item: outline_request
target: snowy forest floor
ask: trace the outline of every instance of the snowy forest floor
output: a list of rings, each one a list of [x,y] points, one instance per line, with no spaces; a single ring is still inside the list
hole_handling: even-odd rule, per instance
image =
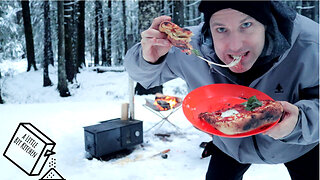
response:
[[[98,73],[91,68],[85,68],[77,76],[77,84],[68,86],[72,96],[65,98],[61,98],[56,90],[57,82],[57,67],[50,67],[50,77],[54,85],[50,87],[42,87],[42,70],[27,72],[12,69],[9,73],[1,79],[2,95],[6,103],[0,106],[0,119],[1,123],[0,138],[1,142],[0,149],[3,153],[19,123],[24,122],[30,122],[54,141],[56,145],[54,150],[56,154],[51,156],[56,159],[56,169],[66,180],[86,180],[90,179],[99,180],[175,180],[179,179],[192,180],[205,179],[205,175],[210,158],[200,159],[202,150],[199,146],[202,141],[211,141],[208,135],[194,128],[184,115],[181,108],[169,117],[170,121],[181,128],[181,134],[172,133],[166,142],[153,135],[162,132],[168,133],[176,131],[170,124],[166,123],[159,129],[155,128],[148,132],[143,134],[144,141],[142,145],[137,145],[132,153],[122,158],[113,159],[108,161],[101,161],[97,159],[89,160],[85,158],[84,139],[84,131],[83,127],[96,124],[103,121],[120,117],[122,103],[128,102],[128,76],[126,72],[112,72]],[[244,180],[290,180],[289,174],[283,164],[276,165],[252,165],[244,176]],[[1,180],[31,180],[39,179],[50,169],[47,163],[38,177],[27,175],[4,157],[0,157]],[[162,119],[157,116],[142,106],[145,102],[145,98],[154,99],[153,95],[141,96],[135,95],[135,119],[143,121],[143,129],[146,130]],[[187,94],[186,85],[180,78],[164,84],[164,94],[176,96],[183,98]],[[170,149],[167,160],[157,156],[152,158],[148,157],[166,149]],[[19,65],[14,66],[25,68],[25,64]]]

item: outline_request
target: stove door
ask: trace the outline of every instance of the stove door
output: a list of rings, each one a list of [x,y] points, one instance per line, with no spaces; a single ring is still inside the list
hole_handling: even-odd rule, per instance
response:
[[[120,129],[118,128],[114,129],[112,129],[107,131],[101,132],[97,134],[96,145],[96,156],[99,157],[116,151],[121,150],[120,137]]]
[[[138,124],[134,124],[126,126],[121,128],[121,142],[122,148],[126,148],[131,146],[139,144],[143,142],[143,138],[142,123],[136,123]]]

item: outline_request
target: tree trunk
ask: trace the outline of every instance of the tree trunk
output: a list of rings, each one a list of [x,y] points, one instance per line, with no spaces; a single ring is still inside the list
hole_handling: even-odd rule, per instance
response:
[[[161,2],[159,1],[141,0],[139,2],[139,18],[138,16],[139,22],[138,20],[139,24],[138,29],[140,30],[139,34],[141,34],[141,32],[149,28],[154,18],[160,16],[160,10],[161,12],[160,6],[161,8]]]
[[[126,53],[128,49],[127,33],[126,30],[127,25],[126,21],[127,23],[126,18],[126,1],[122,1],[122,16],[123,14],[122,18],[123,22],[123,27],[125,28],[123,28],[124,44],[124,53]]]
[[[201,15],[199,11],[198,10],[199,2],[198,2],[193,9],[194,9],[194,17],[199,19],[195,21],[194,24],[195,25],[199,25],[197,24],[201,23]]]
[[[112,6],[112,1],[110,0],[108,0],[108,5],[107,22],[107,39],[106,52],[107,62],[107,66],[111,66],[111,55],[112,57],[111,50],[111,24],[112,18],[111,14]]]
[[[89,40],[88,45],[89,43],[90,51],[90,67],[94,66],[94,54],[95,50],[94,45],[95,41],[94,43],[94,32],[95,30],[94,25],[95,25],[94,23],[90,23],[89,26],[90,26],[89,29],[89,38],[88,38]]]
[[[95,2],[95,46],[94,61],[94,66],[100,65],[99,64],[99,22],[98,24],[99,20],[98,15],[99,11],[98,8],[99,4],[96,0]]]
[[[191,5],[195,2],[192,0],[190,1],[186,1],[186,10],[185,8],[186,16],[186,23],[184,23],[188,26],[192,26],[193,24],[192,19],[194,19],[193,6]]]
[[[313,16],[313,20],[317,22],[318,24],[319,22],[319,3],[320,2],[316,1],[314,3],[315,6]]]
[[[72,14],[71,20],[72,20],[71,26],[73,30],[72,30],[71,34],[72,50],[73,57],[72,62],[73,73],[73,77],[76,81],[76,76],[79,71],[77,64],[78,64],[78,28],[78,10],[79,12],[78,2],[75,2],[75,0],[71,1],[73,2],[72,9],[73,9]]]
[[[1,92],[1,86],[0,89],[0,104],[4,104],[4,100],[2,99]]]
[[[1,86],[0,88],[0,104],[4,104],[4,102],[1,95]]]
[[[184,9],[183,0],[176,0],[172,2],[174,3],[173,7],[174,7],[172,19],[173,22],[181,27],[183,27],[185,25],[184,22]]]
[[[4,102],[1,95],[1,84],[0,84],[0,104],[4,104]],[[0,80],[1,80],[1,78],[2,76],[1,76],[1,72],[0,72]],[[0,81],[1,82],[1,81]]]
[[[74,75],[75,74],[74,69],[74,65],[73,61],[74,57],[73,48],[72,35],[74,28],[73,30],[72,11],[73,11],[72,2],[69,0],[65,1],[64,2],[64,18],[65,22],[64,27],[65,25],[65,32],[64,30],[65,36],[65,60],[66,70],[67,80],[72,83],[73,83]]]
[[[48,21],[49,21],[48,26],[49,30],[48,33],[48,37],[49,41],[48,39],[49,46],[48,44],[49,48],[48,52],[49,58],[49,62],[53,67],[54,65],[54,59],[53,54],[52,43],[51,28],[51,21],[50,16],[51,18],[50,9],[50,5],[49,0],[48,1],[49,6],[48,17]]]
[[[107,64],[106,52],[105,45],[105,41],[104,26],[103,13],[101,1],[97,1],[98,9],[98,19],[100,26],[100,30],[101,46],[101,54],[102,66],[106,66]]]
[[[165,16],[166,15],[170,15],[171,17],[172,9],[172,5],[173,3],[171,2],[175,0],[167,0],[163,2],[163,7]]]
[[[34,70],[37,70],[35,59],[34,49],[34,45],[32,29],[30,14],[29,1],[25,0],[27,1],[21,1],[23,18],[24,22],[24,27],[26,46],[27,54],[27,58],[28,64],[27,71],[30,71],[32,66],[33,66]]]
[[[78,49],[77,47],[78,53],[78,60],[77,67],[80,68],[82,67],[80,66],[86,66],[85,59],[85,1],[79,1],[79,15],[78,20],[79,18],[78,27]]]
[[[65,45],[64,41],[65,39],[64,30],[65,32],[64,25],[64,2],[62,1],[57,1],[58,15],[58,85],[57,90],[58,88],[61,97],[65,97],[70,96],[70,91],[69,93],[68,86],[66,77],[65,60]]]
[[[292,7],[295,9],[296,9],[296,10],[300,15],[301,13],[302,7],[301,9],[302,5],[302,0],[298,0],[296,1],[289,1],[286,3],[290,3],[294,4],[295,3],[295,5],[294,5],[295,7]],[[297,7],[301,7],[300,8],[295,8]]]
[[[43,3],[44,7],[44,57],[43,64],[44,68],[43,73],[43,85],[44,87],[53,85],[52,84],[49,75],[48,65],[50,61],[50,59],[53,59],[53,55],[51,45],[51,37],[49,33],[51,29],[50,28],[50,18],[49,14],[50,10],[49,2],[48,1],[44,1]],[[51,49],[51,54],[50,52]]]
[[[311,19],[313,19],[313,11],[315,11],[315,9],[314,2],[310,1],[302,1],[302,7],[301,14]],[[318,1],[317,3],[319,3]]]

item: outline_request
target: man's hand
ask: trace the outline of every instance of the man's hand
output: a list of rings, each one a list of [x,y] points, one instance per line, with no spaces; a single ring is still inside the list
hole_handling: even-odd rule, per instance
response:
[[[159,31],[159,26],[162,21],[170,21],[172,17],[166,16],[161,16],[154,19],[150,27],[146,30],[141,33],[141,37],[142,37],[141,41],[143,57],[146,61],[153,63],[155,63],[161,56],[165,55],[169,51],[172,46],[172,45],[168,39],[166,34]]]
[[[282,105],[284,109],[284,114],[281,121],[272,128],[263,134],[268,135],[275,139],[279,139],[284,137],[288,135],[292,132],[295,127],[298,120],[299,111],[298,107],[292,104],[285,101],[279,101]]]

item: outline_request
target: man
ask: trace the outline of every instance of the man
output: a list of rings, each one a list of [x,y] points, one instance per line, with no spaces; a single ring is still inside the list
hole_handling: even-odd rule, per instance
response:
[[[172,20],[167,16],[162,16],[154,19],[149,29],[141,33],[142,38],[141,42],[129,50],[125,59],[125,65],[130,76],[146,88],[156,86],[178,77],[185,80],[190,91],[201,86],[217,83],[239,84],[254,88],[263,92],[282,104],[285,112],[281,122],[265,133],[243,138],[228,138],[213,136],[214,149],[206,176],[207,179],[242,179],[243,175],[252,163],[261,164],[271,164],[284,163],[293,179],[319,179],[319,152],[318,148],[319,136],[319,25],[313,21],[296,13],[287,6],[277,1],[242,2],[220,1],[202,1],[199,6],[199,10],[204,13],[205,22],[196,27],[188,28],[195,34],[192,38],[191,45],[200,52],[203,57],[214,62],[228,64],[235,58],[241,57],[241,61],[234,67],[226,68],[210,65],[193,55],[187,55],[171,44],[164,33],[159,32],[158,27],[163,20]]]

